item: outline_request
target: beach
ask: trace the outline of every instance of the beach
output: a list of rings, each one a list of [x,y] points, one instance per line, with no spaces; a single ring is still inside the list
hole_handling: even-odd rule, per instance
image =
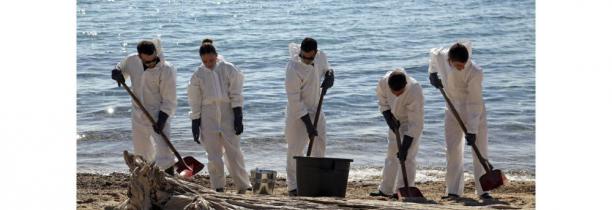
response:
[[[443,181],[430,181],[416,184],[430,202],[425,204],[411,203],[403,203],[399,201],[380,197],[369,197],[369,193],[377,189],[381,177],[373,177],[368,179],[349,181],[347,188],[346,198],[335,198],[351,202],[360,203],[382,208],[395,208],[381,205],[388,203],[394,205],[399,209],[479,209],[531,209],[535,208],[535,181],[514,181],[493,191],[492,194],[497,200],[481,202],[474,193],[474,185],[473,180],[467,180],[463,198],[456,201],[443,200],[444,186]],[[122,173],[112,173],[108,175],[85,173],[77,173],[77,209],[104,209],[108,207],[115,207],[127,199],[127,191],[129,175]],[[285,178],[279,178],[276,183],[273,195],[254,195],[251,191],[239,196],[252,197],[265,197],[283,199],[302,199],[302,197],[287,198]],[[208,176],[198,175],[191,182],[208,187],[209,183]],[[237,194],[230,177],[227,178],[226,194]],[[329,205],[332,209],[340,207]],[[344,209],[353,209],[348,206]]]
[[[400,66],[422,86],[424,98],[424,128],[418,144],[416,184],[434,204],[423,206],[408,204],[397,208],[432,208],[461,209],[469,206],[497,208],[535,208],[535,194],[535,1],[404,1],[394,0],[372,1],[232,1],[103,1],[83,0],[77,2],[77,71],[76,116],[77,196],[79,209],[102,209],[106,206],[116,206],[127,198],[127,169],[121,155],[124,150],[133,151],[131,115],[134,108],[129,95],[111,79],[111,70],[128,55],[136,52],[136,44],[143,39],[161,38],[164,57],[176,70],[176,111],[170,119],[171,132],[167,135],[182,156],[192,156],[207,165],[208,155],[203,147],[193,141],[187,87],[194,72],[202,62],[197,51],[203,38],[212,38],[219,54],[238,68],[244,75],[244,131],[241,135],[240,144],[247,170],[258,168],[275,170],[281,178],[286,176],[287,143],[284,131],[285,127],[287,98],[284,81],[290,43],[298,43],[306,36],[316,39],[335,73],[334,86],[327,91],[322,109],[326,120],[326,157],[352,159],[346,199],[352,199],[356,202],[374,202],[379,208],[392,208],[383,203],[402,203],[395,201],[382,201],[368,196],[378,185],[386,157],[388,128],[379,108],[376,87],[378,80],[388,71]],[[495,203],[480,203],[474,193],[472,178],[473,169],[471,149],[465,148],[464,167],[466,178],[465,198],[459,202],[443,201],[445,169],[447,165],[444,116],[446,103],[438,90],[428,83],[429,49],[450,46],[454,41],[469,39],[473,47],[473,61],[483,68],[484,75],[482,96],[487,110],[488,138],[488,158],[496,169],[502,169],[512,183],[492,193],[501,200]],[[274,194],[279,199],[288,199],[284,180],[280,179]],[[194,181],[208,187],[205,170]],[[228,194],[236,193],[230,184]]]

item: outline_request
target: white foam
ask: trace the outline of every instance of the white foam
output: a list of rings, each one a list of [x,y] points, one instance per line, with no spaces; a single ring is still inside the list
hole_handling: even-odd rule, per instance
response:
[[[380,180],[382,176],[382,168],[373,168],[362,168],[356,169],[352,168],[349,173],[349,177],[348,181],[363,181]],[[418,184],[419,183],[434,181],[444,181],[445,176],[446,172],[444,170],[436,169],[417,169],[415,180]],[[119,171],[108,169],[79,168],[78,168],[78,173],[91,173],[104,175],[108,175],[115,172],[123,173],[127,173],[127,171]],[[506,173],[508,180],[513,181],[535,181],[535,176],[528,174]],[[277,170],[277,177],[286,179],[286,172],[283,170]],[[464,176],[465,180],[473,180],[474,178],[473,174],[469,172],[464,172]],[[200,175],[208,175],[207,171],[203,170],[205,171],[200,172]]]
[[[367,180],[378,179],[382,178],[382,168],[363,168],[359,169],[352,169],[349,173],[349,181]],[[439,181],[443,181],[445,172],[440,170],[428,169],[422,170],[417,170],[415,180],[416,182]]]
[[[382,176],[382,168],[361,168],[359,169],[352,169],[349,173],[349,181],[380,179]],[[436,169],[417,169],[415,180],[417,182],[440,181],[444,181],[446,173],[446,170]],[[506,173],[507,178],[511,181],[535,181],[535,176],[528,174]],[[466,180],[473,179],[475,178],[471,172],[464,172],[464,176]]]

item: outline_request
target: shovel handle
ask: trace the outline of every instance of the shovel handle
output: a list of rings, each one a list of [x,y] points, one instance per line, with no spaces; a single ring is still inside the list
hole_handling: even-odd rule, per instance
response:
[[[327,88],[322,88],[320,95],[319,103],[318,104],[313,125],[316,130],[317,126],[319,120],[320,112],[321,112],[324,95],[326,94],[327,90]],[[314,141],[314,136],[312,137],[309,136],[309,141],[307,153],[307,156],[310,157]]]
[[[145,108],[140,101],[135,95],[127,86],[124,81],[121,81],[120,83],[132,98],[137,105],[143,112],[152,124],[156,124],[155,120]],[[160,134],[173,153],[178,159],[179,163],[186,167],[190,169],[189,167],[184,161],[169,139],[163,131]]]
[[[408,187],[408,183],[406,170],[405,161],[399,160],[400,161],[401,170],[402,172],[402,176],[404,183],[404,187]],[[401,150],[401,137],[399,132],[399,128],[398,128],[394,130],[393,129],[394,134],[395,134],[398,151]],[[399,159],[399,156],[398,158]]]
[[[439,89],[448,105],[451,110],[452,113],[458,122],[464,134],[467,134],[467,129],[465,125],[451,101],[445,92],[443,88],[439,88]],[[472,146],[472,147],[478,158],[480,163],[482,164],[484,168],[487,173],[491,172],[493,167],[492,166],[487,159],[484,158],[481,154],[475,143]]]

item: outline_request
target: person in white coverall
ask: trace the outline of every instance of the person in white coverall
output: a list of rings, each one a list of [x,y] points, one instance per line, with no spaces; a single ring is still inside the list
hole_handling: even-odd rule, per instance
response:
[[[156,165],[161,169],[172,175],[174,174],[173,166],[177,161],[166,142],[162,138],[160,134],[163,131],[169,138],[171,129],[170,117],[174,115],[177,106],[176,89],[176,70],[169,62],[165,61],[159,39],[145,40],[138,43],[137,48],[138,52],[129,55],[117,64],[114,70],[112,70],[112,78],[117,81],[121,81],[125,82],[125,78],[130,78],[131,82],[131,89],[149,113],[157,123],[152,124],[141,109],[133,102],[132,111],[132,134],[134,150],[135,154],[140,155],[148,161],[155,161]]]
[[[424,98],[420,84],[414,79],[406,74],[403,69],[397,69],[387,72],[379,81],[376,91],[378,98],[379,109],[382,113],[389,127],[388,134],[388,146],[383,173],[383,179],[378,188],[378,192],[369,193],[373,196],[397,197],[397,189],[405,186],[404,183],[400,166],[399,160],[405,160],[407,178],[409,187],[415,187],[416,161],[416,155],[418,151],[420,137],[423,129],[424,119]],[[401,148],[398,149],[395,132],[397,129],[401,137]]]
[[[296,163],[294,156],[304,156],[304,151],[309,142],[309,137],[314,137],[313,146],[311,156],[316,157],[324,157],[326,144],[325,114],[321,111],[316,129],[313,124],[317,107],[319,102],[321,88],[330,88],[333,84],[333,70],[331,70],[326,55],[323,51],[317,50],[317,44],[316,40],[306,37],[300,45],[293,43],[289,44],[289,51],[290,59],[286,68],[285,87],[288,100],[286,111],[286,116],[285,135],[288,147],[287,152],[287,186],[290,196],[297,196]],[[322,77],[325,80],[321,83]]]
[[[437,88],[443,88],[451,100],[467,129],[467,134],[464,134],[458,122],[448,107],[445,112],[445,131],[447,163],[447,167],[446,182],[447,186],[445,199],[452,199],[457,198],[463,195],[464,187],[464,169],[463,164],[464,146],[463,141],[465,140],[468,146],[475,144],[479,149],[483,157],[487,159],[487,116],[482,93],[483,72],[482,68],[475,64],[471,58],[471,43],[466,41],[453,44],[450,48],[435,48],[430,50],[430,59],[429,63],[430,83]],[[478,179],[486,172],[473,151],[472,152],[476,193],[483,199],[491,199],[489,192],[483,191]]]
[[[212,188],[219,192],[224,192],[225,182],[224,162],[227,163],[227,168],[240,194],[245,193],[247,189],[251,188],[249,177],[245,168],[244,157],[240,147],[240,135],[243,131],[242,113],[243,101],[243,74],[231,63],[217,59],[217,53],[215,47],[211,44],[202,44],[199,51],[202,63],[193,74],[188,85],[188,101],[191,108],[192,129],[194,140],[197,144],[202,144],[208,156],[208,170]]]

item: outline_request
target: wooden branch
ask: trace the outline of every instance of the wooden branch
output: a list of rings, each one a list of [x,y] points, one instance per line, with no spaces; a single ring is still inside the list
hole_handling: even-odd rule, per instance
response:
[[[129,168],[130,174],[127,192],[128,199],[118,206],[110,209],[125,210],[155,209],[206,210],[210,209],[219,210],[242,209],[293,209],[297,210],[308,209],[454,209],[454,207],[446,206],[445,207],[410,203],[370,200],[351,199],[327,197],[291,197],[283,196],[219,193],[211,189],[175,176],[170,176],[155,166],[155,163],[149,163],[139,156],[124,151],[124,159]]]

